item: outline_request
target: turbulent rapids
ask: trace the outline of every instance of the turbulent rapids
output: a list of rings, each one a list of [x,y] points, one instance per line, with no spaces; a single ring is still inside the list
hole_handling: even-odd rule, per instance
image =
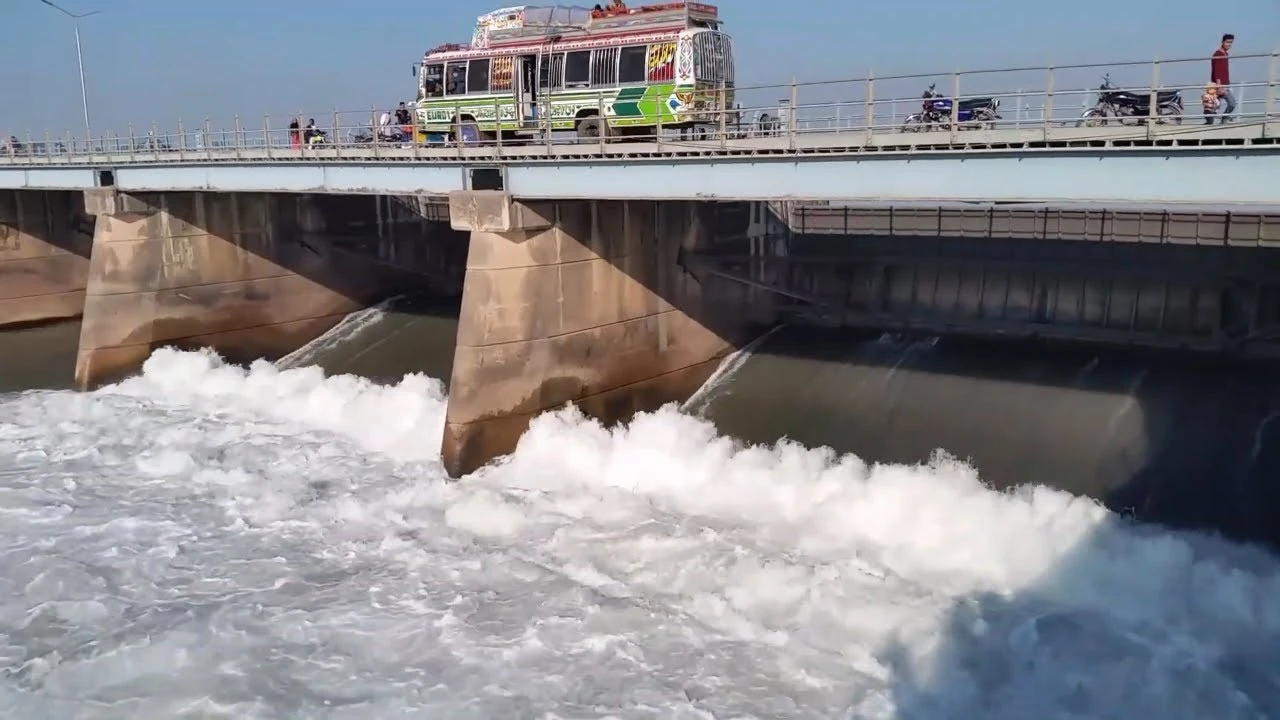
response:
[[[1041,486],[995,491],[967,464],[938,451],[925,465],[877,464],[788,441],[751,446],[722,435],[712,421],[672,406],[610,431],[568,409],[538,418],[514,455],[458,483],[445,482],[438,455],[447,392],[442,381],[417,373],[384,384],[352,375],[329,375],[313,364],[358,363],[362,350],[332,362],[334,348],[368,347],[377,311],[351,319],[318,345],[277,366],[228,367],[212,354],[158,350],[139,376],[90,394],[40,390],[0,396],[0,717],[27,718],[712,718],[1265,718],[1280,715],[1280,562],[1261,550],[1122,520],[1097,502]],[[714,383],[740,383],[731,367]]]

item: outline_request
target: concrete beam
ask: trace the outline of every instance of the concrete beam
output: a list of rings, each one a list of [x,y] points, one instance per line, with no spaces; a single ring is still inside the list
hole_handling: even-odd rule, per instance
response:
[[[211,348],[233,363],[279,358],[321,335],[352,311],[365,307],[382,289],[383,267],[335,249],[328,235],[328,218],[317,204],[338,199],[244,193],[165,193],[141,196],[103,192],[93,198],[95,209],[113,211],[97,216],[75,377],[77,387],[90,388],[134,372],[156,347]]]
[[[501,191],[456,191],[449,194],[449,212],[451,224],[454,229],[478,232],[507,233],[512,232],[529,232],[549,229],[554,226],[556,209],[554,203],[544,202],[531,204],[514,200],[507,194]]]
[[[458,478],[513,450],[534,415],[572,402],[603,422],[623,421],[635,413],[687,398],[713,373],[721,358],[740,343],[741,318],[719,308],[710,288],[698,284],[678,264],[679,251],[706,245],[714,231],[707,221],[709,206],[699,203],[566,202],[528,213],[498,195],[482,194],[475,198],[457,197],[464,223],[501,230],[472,231],[441,458],[450,475]]]
[[[87,223],[80,222],[81,204],[77,191],[0,190],[0,327],[80,316],[83,309],[91,239],[87,231]]]

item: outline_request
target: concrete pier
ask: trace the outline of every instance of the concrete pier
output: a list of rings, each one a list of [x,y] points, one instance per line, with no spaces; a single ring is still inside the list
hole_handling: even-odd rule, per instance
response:
[[[87,205],[97,215],[76,370],[76,386],[87,389],[135,371],[153,349],[167,345],[183,348],[211,347],[234,363],[282,356],[326,332],[346,314],[368,305],[376,295],[393,293],[395,284],[403,281],[386,261],[343,250],[331,228],[336,222],[324,206],[325,197],[255,193],[166,193],[131,195],[105,190],[89,191]]]
[[[92,239],[91,224],[84,215],[82,193],[78,191],[34,191],[0,190],[0,327],[74,317],[82,313]]]
[[[572,402],[603,422],[615,422],[691,395],[741,341],[740,330],[709,288],[702,286],[679,266],[680,253],[706,246],[714,236],[715,208],[707,202],[571,201],[526,204],[513,201],[500,192],[469,191],[450,196],[452,227],[471,231],[471,235],[442,454],[448,474],[458,478],[511,451],[535,414]]]

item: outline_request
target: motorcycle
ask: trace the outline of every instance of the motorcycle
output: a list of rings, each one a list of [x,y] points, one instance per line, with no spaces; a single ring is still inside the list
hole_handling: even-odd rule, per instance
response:
[[[404,144],[412,142],[412,135],[404,128],[397,126],[392,126],[385,129],[367,129],[352,133],[349,140],[350,144],[372,144],[376,143],[397,144]]]
[[[1000,120],[999,110],[1000,100],[991,97],[971,98],[961,98],[957,107],[951,98],[943,97],[936,89],[936,84],[931,84],[922,96],[922,112],[908,116],[901,129],[902,132],[913,132],[928,131],[940,127],[949,127],[952,120],[953,107],[955,107],[957,125],[965,129],[990,129],[994,127],[995,121]]]
[[[1079,125],[1087,127],[1107,124],[1110,117],[1114,117],[1122,124],[1139,124],[1147,122],[1150,116],[1151,93],[1119,89],[1112,82],[1109,75],[1104,75],[1094,107],[1087,110],[1082,114]],[[1164,118],[1171,117],[1176,124],[1182,124],[1184,109],[1183,102],[1179,91],[1156,91],[1156,114],[1158,123],[1165,122]]]

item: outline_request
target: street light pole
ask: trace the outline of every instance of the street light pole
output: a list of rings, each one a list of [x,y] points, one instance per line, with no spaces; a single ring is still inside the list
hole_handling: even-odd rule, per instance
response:
[[[86,132],[86,143],[91,142],[91,126],[87,98],[87,88],[85,78],[79,20],[97,14],[101,11],[92,11],[85,13],[73,13],[61,7],[50,0],[39,0],[43,3],[55,9],[73,19],[82,99],[83,116]]]

